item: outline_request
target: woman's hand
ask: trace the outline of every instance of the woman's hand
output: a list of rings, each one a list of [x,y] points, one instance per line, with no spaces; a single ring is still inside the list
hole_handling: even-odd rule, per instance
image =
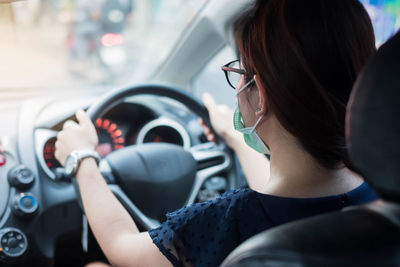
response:
[[[217,134],[220,135],[231,148],[235,145],[237,140],[240,139],[240,134],[234,129],[233,122],[233,111],[226,105],[217,105],[213,97],[209,94],[205,93],[202,97],[204,105],[205,105],[209,113],[210,119],[212,126]],[[209,142],[215,142],[216,138],[209,127],[205,124],[203,120],[200,120],[200,124],[202,125],[204,134]]]
[[[203,102],[209,112],[211,123],[216,133],[223,137],[226,143],[226,144],[234,150],[238,158],[250,188],[257,191],[262,192],[265,188],[269,178],[269,162],[265,156],[257,152],[251,148],[245,143],[241,133],[235,130],[233,124],[233,111],[229,109],[229,107],[225,105],[217,105],[210,94],[203,94]],[[202,120],[201,123],[204,132],[209,142],[215,142],[216,138],[207,125]]]
[[[79,123],[69,120],[65,122],[63,126],[63,130],[58,133],[57,137],[57,141],[55,144],[56,149],[55,154],[56,159],[64,166],[66,159],[70,153],[74,150],[91,149],[95,149],[98,143],[98,138],[95,127],[86,112],[82,110],[78,110],[76,113],[76,117]]]

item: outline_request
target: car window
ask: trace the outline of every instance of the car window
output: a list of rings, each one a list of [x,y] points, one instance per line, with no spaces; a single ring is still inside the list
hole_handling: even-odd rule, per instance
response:
[[[88,85],[110,85],[131,83],[137,81],[143,81],[154,71],[168,54],[183,31],[201,9],[208,0],[45,0],[30,0],[0,5],[0,57],[2,61],[0,68],[0,88],[22,88],[52,87],[59,86],[71,88],[82,88]]]
[[[216,54],[208,63],[203,69],[195,78],[192,85],[192,91],[197,97],[201,97],[202,94],[206,92],[210,93],[215,99],[217,103],[225,104],[233,108],[236,102],[236,98],[235,96],[234,89],[229,86],[226,80],[224,72],[221,70],[221,66],[237,58],[237,56],[232,47],[227,45]]]
[[[363,4],[368,12],[371,18],[374,28],[377,46],[378,47],[388,40],[392,35],[397,32],[400,27],[400,0],[360,0]]]
[[[192,85],[192,91],[196,96],[200,97],[202,93],[207,92],[211,93],[218,103],[222,103],[234,107],[236,99],[235,99],[233,90],[228,85],[224,75],[220,67],[232,60],[237,58],[233,50],[230,46],[225,46],[203,69],[194,79]],[[378,47],[386,41],[400,29],[400,0],[359,0],[364,5],[370,16],[373,23],[376,39],[376,43]]]

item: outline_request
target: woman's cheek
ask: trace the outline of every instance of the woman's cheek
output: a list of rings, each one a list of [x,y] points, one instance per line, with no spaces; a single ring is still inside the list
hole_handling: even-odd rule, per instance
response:
[[[258,102],[253,98],[255,98],[253,92],[247,92],[246,89],[244,93],[243,91],[243,95],[238,98],[239,107],[244,121],[245,127],[250,127],[254,125],[256,121],[256,117],[255,113],[257,108]],[[249,90],[253,90],[255,89],[251,89]]]

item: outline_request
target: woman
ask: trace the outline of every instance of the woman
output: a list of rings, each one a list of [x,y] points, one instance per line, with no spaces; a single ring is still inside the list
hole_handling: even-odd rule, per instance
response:
[[[94,159],[86,158],[80,164],[76,177],[79,185],[86,214],[92,230],[99,244],[110,262],[117,266],[216,266],[240,243],[259,232],[283,223],[329,211],[338,210],[346,206],[360,204],[376,199],[376,195],[349,166],[344,139],[344,123],[345,109],[352,86],[361,68],[375,49],[372,25],[366,12],[358,0],[312,0],[308,1],[288,0],[260,0],[235,23],[235,39],[242,60],[224,66],[229,83],[235,88],[238,99],[238,108],[235,112],[234,121],[235,128],[242,133],[247,144],[259,152],[270,155],[270,176],[262,193],[249,189],[240,189],[229,192],[215,200],[190,206],[167,215],[167,220],[158,228],[141,234],[130,216],[108,189]],[[98,143],[94,125],[83,111],[77,111],[78,124],[70,121],[66,122],[56,144],[56,157],[64,165],[67,157],[73,150],[94,149]],[[239,79],[237,85],[231,74],[238,74]]]

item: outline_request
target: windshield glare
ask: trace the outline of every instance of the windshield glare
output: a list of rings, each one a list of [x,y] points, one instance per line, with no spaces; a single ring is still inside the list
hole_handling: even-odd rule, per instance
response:
[[[193,18],[207,0],[30,0],[26,1],[0,5],[0,56],[2,63],[0,64],[1,82],[0,89],[18,88],[71,87],[97,85],[111,85],[131,83],[145,80],[165,58],[184,29]]]

